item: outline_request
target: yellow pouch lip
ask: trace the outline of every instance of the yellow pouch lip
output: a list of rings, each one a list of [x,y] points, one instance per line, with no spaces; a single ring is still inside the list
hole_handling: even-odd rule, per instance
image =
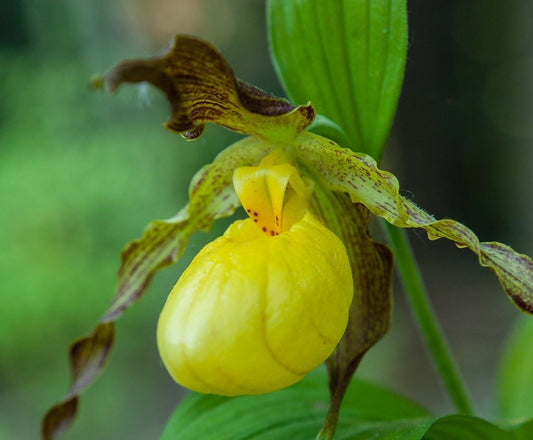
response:
[[[295,383],[328,357],[344,333],[353,291],[350,265],[342,241],[308,211],[301,219],[281,234],[271,237],[262,233],[250,218],[235,221],[223,235],[204,247],[184,273],[169,296],[158,325],[158,344],[162,359],[175,380],[190,389],[200,392],[227,395],[260,394],[277,390]],[[252,359],[260,360],[252,369]]]
[[[256,394],[274,391],[293,384],[328,358],[343,335],[348,321],[353,292],[353,283],[350,263],[344,243],[310,212],[310,199],[315,184],[301,176],[296,168],[289,163],[285,151],[278,149],[265,157],[258,166],[236,168],[233,177],[235,190],[249,218],[233,222],[222,236],[205,246],[191,263],[173,289],[162,311],[158,325],[158,344],[161,356],[170,373],[177,382],[195,391],[227,395]]]

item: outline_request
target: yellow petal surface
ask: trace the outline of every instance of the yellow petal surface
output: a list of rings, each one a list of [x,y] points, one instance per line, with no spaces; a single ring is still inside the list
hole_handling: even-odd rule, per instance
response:
[[[297,170],[286,161],[285,153],[280,150],[275,150],[264,158],[258,166],[241,167],[236,169],[233,176],[235,190],[244,209],[259,229],[266,234],[273,236],[287,230],[307,212],[310,198],[314,186],[312,182],[300,176]]]
[[[308,213],[288,230],[272,237],[263,233],[251,219],[234,222],[223,235],[205,247],[195,258],[170,293],[159,320],[157,335],[160,354],[171,376],[180,384],[195,391],[225,395],[257,394],[269,392],[289,386],[327,359],[344,333],[353,292],[351,272],[346,250],[339,238]]]

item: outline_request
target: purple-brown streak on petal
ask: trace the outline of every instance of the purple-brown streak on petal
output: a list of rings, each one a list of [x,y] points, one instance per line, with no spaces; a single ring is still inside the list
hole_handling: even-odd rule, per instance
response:
[[[271,136],[271,131],[277,132],[280,127],[292,127],[293,137],[311,124],[315,115],[313,107],[309,104],[297,107],[290,104],[285,100],[271,96],[265,92],[236,78],[228,64],[213,46],[206,42],[192,37],[179,35],[174,37],[167,52],[160,56],[139,60],[134,60],[122,62],[105,75],[102,81],[97,82],[98,86],[103,85],[110,91],[114,91],[123,83],[148,82],[161,90],[166,95],[171,107],[171,115],[165,126],[171,130],[179,133],[188,140],[194,139],[202,134],[205,122],[211,122],[242,133],[267,137]]]
[[[399,194],[399,184],[394,175],[378,168],[376,163],[371,157],[341,148],[332,141],[310,133],[305,133],[300,136],[298,149],[301,159],[330,190],[348,193],[352,201],[364,204],[370,212],[383,218],[398,227],[407,228],[424,228],[430,240],[446,238],[461,248],[468,248],[478,256],[480,265],[489,268],[497,277],[504,290],[511,300],[524,312],[533,313],[533,262],[529,256],[517,252],[507,245],[496,242],[480,242],[475,233],[462,224],[452,219],[438,220]]]
[[[237,196],[233,192],[233,170],[240,166],[255,166],[273,148],[252,138],[246,138],[221,153],[212,164],[206,166],[199,171],[192,180],[190,188],[190,203],[176,216],[168,220],[156,220],[149,224],[141,238],[128,244],[121,255],[122,262],[118,274],[118,284],[117,291],[110,306],[99,323],[91,334],[73,344],[70,353],[72,378],[70,387],[64,399],[50,409],[44,417],[41,428],[43,440],[53,440],[70,426],[75,418],[80,393],[95,380],[104,367],[113,343],[114,323],[122,313],[145,293],[151,279],[158,270],[174,263],[181,257],[189,237],[195,230],[209,230],[215,219],[232,214],[239,205]]]

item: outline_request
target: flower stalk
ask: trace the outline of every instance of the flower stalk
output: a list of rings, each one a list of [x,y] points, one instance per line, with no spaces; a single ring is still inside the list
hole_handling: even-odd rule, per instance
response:
[[[381,221],[382,225],[396,258],[396,263],[399,275],[417,324],[439,375],[454,405],[457,412],[468,415],[472,415],[474,411],[463,380],[440,327],[436,319],[434,311],[429,300],[425,285],[405,230],[401,230],[387,222]]]
[[[333,440],[336,432],[338,423],[340,410],[345,393],[351,380],[352,375],[346,375],[341,379],[342,383],[338,385],[335,389],[331,391],[330,405],[328,409],[328,412],[324,420],[322,427],[315,440]],[[362,356],[358,359],[361,360]],[[356,366],[354,368],[355,371]]]

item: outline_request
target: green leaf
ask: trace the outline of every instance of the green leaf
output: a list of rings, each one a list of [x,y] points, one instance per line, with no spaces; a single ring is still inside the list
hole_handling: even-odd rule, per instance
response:
[[[516,440],[529,440],[533,438],[533,419],[530,419],[530,420],[522,424],[515,426],[515,432],[514,430]]]
[[[533,417],[533,320],[528,317],[522,317],[518,322],[508,341],[502,363],[499,380],[499,388],[498,403],[499,415],[503,418],[511,420],[529,418]]]
[[[407,419],[395,420],[379,423],[360,423],[354,422],[350,427],[340,431],[338,438],[348,440],[418,440],[422,439],[432,422],[431,419],[424,418],[422,419]]]
[[[293,102],[300,103],[312,102],[316,110],[339,125],[348,135],[352,148],[368,153],[376,159],[380,157],[392,123],[401,88],[406,57],[407,31],[406,0],[302,0],[296,1],[268,0],[268,25],[272,56],[277,72],[286,91]]]
[[[348,147],[350,143],[346,134],[339,125],[334,122],[330,119],[320,114],[316,114],[315,118],[312,124],[308,130],[319,135],[333,140],[341,146]]]
[[[307,440],[315,438],[327,409],[328,396],[324,369],[318,369],[294,386],[278,392],[256,396],[246,396],[231,398],[210,395],[192,394],[186,397],[170,418],[160,440],[250,440]],[[336,440],[526,440],[532,425],[527,424],[504,429],[477,417],[458,415],[447,416],[441,418],[432,416],[422,408],[403,397],[383,388],[356,379],[349,387],[341,412]]]
[[[173,414],[160,440],[180,440],[199,439],[206,440],[243,439],[280,440],[278,439],[306,440],[314,438],[319,430],[328,407],[329,396],[327,390],[327,379],[322,369],[309,375],[296,385],[279,392],[256,396],[247,396],[232,398],[208,395],[192,394],[187,397]],[[365,424],[366,429],[375,432],[381,421],[392,419],[413,419],[413,425],[418,424],[421,418],[427,421],[428,413],[417,405],[400,396],[382,388],[360,381],[354,381],[350,387],[342,410],[339,430],[341,434],[339,438],[371,438],[353,436],[354,421],[359,427]],[[345,430],[350,436],[342,435]]]
[[[502,429],[482,419],[470,416],[456,415],[452,415],[440,419],[434,422],[424,438],[426,440],[505,440],[514,439],[514,435],[510,432]]]

